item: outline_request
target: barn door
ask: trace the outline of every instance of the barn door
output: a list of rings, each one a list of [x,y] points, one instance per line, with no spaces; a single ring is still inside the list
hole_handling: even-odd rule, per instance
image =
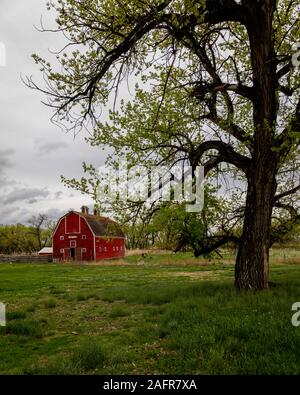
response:
[[[76,249],[74,248],[70,248],[70,254],[71,260],[76,260]]]

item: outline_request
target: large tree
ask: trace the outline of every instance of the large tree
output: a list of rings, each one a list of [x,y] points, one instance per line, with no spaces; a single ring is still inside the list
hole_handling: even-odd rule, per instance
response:
[[[35,61],[41,65],[48,86],[43,89],[30,80],[29,85],[46,93],[49,105],[55,109],[58,121],[67,120],[76,131],[92,121],[95,132],[92,143],[108,143],[119,152],[122,145],[129,150],[140,142],[140,152],[157,149],[165,161],[188,160],[192,166],[203,163],[206,176],[225,163],[244,175],[247,185],[244,207],[239,211],[243,216],[243,228],[239,239],[235,273],[235,284],[238,289],[264,289],[268,287],[269,249],[272,242],[272,216],[280,219],[275,228],[276,232],[285,232],[290,223],[300,221],[294,198],[300,190],[298,169],[294,164],[299,158],[298,144],[300,127],[299,69],[294,46],[300,41],[299,8],[298,0],[198,0],[60,0],[49,2],[49,7],[57,11],[57,31],[65,35],[68,45],[56,56],[62,67],[58,72],[46,61],[35,55]],[[111,92],[117,93],[124,79],[132,74],[147,85],[143,95],[137,91],[140,108],[127,107],[126,111],[149,121],[146,139],[139,139],[135,127],[135,138],[130,140],[120,130],[120,125],[129,132],[132,125],[128,116],[126,124],[119,122],[115,110],[111,117],[111,124],[102,125],[100,108],[110,102]],[[233,236],[225,234],[216,241],[219,246]],[[147,89],[152,90],[149,105],[145,102]],[[178,102],[181,106],[183,118],[179,117]],[[287,212],[286,221],[282,221],[283,215],[278,213]]]

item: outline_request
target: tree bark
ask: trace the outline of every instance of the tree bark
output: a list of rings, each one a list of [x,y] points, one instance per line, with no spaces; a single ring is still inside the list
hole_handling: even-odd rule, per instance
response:
[[[239,289],[249,289],[262,290],[268,288],[269,265],[269,256],[271,224],[273,201],[276,190],[276,162],[271,161],[263,166],[256,167],[248,177],[248,187],[245,212],[243,231],[240,241],[235,268],[235,286]]]

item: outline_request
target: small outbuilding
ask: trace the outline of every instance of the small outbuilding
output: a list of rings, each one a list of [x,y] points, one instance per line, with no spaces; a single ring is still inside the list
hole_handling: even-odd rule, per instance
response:
[[[125,237],[119,225],[114,221],[108,218],[99,215],[99,211],[95,208],[93,214],[89,214],[89,208],[83,205],[80,212],[74,211],[70,211],[60,218],[54,231],[52,243],[53,247],[53,261],[90,261],[99,260],[107,258],[125,257]]]
[[[52,256],[53,252],[53,248],[51,247],[45,247],[41,249],[38,253],[38,255],[43,256]]]

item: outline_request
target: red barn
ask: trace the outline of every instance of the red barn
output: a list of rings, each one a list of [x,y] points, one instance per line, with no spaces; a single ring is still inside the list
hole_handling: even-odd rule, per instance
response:
[[[71,260],[82,261],[89,261],[98,260],[106,258],[124,257],[125,253],[125,238],[123,233],[117,223],[108,218],[100,216],[95,208],[93,215],[89,213],[88,207],[83,206],[81,212],[71,211],[59,219],[53,235],[53,261],[67,261]]]

